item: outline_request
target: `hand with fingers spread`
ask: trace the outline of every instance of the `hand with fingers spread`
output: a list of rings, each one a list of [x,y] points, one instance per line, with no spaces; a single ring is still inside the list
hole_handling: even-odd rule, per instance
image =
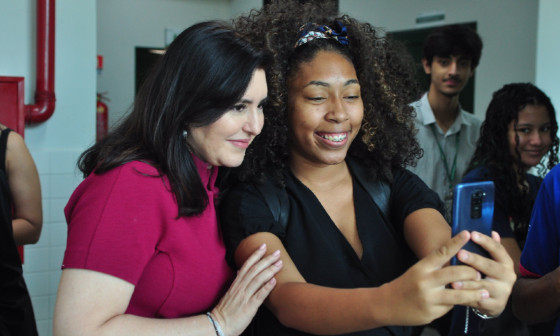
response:
[[[275,274],[282,268],[282,262],[280,259],[280,251],[276,251],[265,257],[266,249],[266,244],[262,244],[247,260],[239,270],[235,279],[229,289],[211,313],[213,317],[223,330],[225,335],[232,336],[241,334],[251,321],[260,306],[275,286],[276,284]]]
[[[513,262],[506,250],[500,242],[500,237],[498,233],[494,231],[491,238],[485,235],[477,232],[472,232],[471,239],[489,252],[491,259],[463,250],[459,251],[457,255],[460,261],[472,267],[486,276],[478,281],[472,281],[456,282],[452,284],[453,288],[463,290],[486,290],[490,296],[481,300],[476,300],[467,304],[467,305],[477,309],[482,313],[489,316],[498,316],[504,309],[512,290],[513,285],[516,279]]]
[[[472,267],[464,266],[447,266],[450,260],[472,236],[468,232],[464,231],[454,237],[445,244],[418,262],[400,277],[385,285],[392,288],[388,291],[397,297],[393,299],[394,304],[391,308],[395,316],[401,316],[403,320],[393,322],[404,325],[415,325],[426,324],[450,311],[454,305],[458,305],[481,301],[489,295],[485,288],[474,288],[466,290],[456,290],[447,285],[451,283],[476,283],[480,278],[480,273]]]

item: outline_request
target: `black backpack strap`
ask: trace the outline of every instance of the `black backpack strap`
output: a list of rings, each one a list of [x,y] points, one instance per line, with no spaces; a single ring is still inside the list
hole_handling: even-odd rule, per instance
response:
[[[370,179],[367,170],[353,159],[349,158],[347,161],[349,168],[357,180],[367,192],[380,210],[382,215],[387,223],[390,223],[389,206],[389,202],[391,190],[389,184],[383,181]],[[290,208],[288,196],[284,189],[276,185],[267,177],[263,184],[256,184],[256,188],[260,193],[272,214],[274,219],[277,223],[281,224],[284,229],[287,227]]]
[[[386,222],[390,223],[389,218],[390,220],[389,202],[391,191],[389,183],[379,180],[372,180],[369,176],[366,167],[360,164],[353,158],[348,158],[347,161],[348,166],[353,175],[367,192],[380,210]]]
[[[7,142],[8,136],[11,129],[7,128],[0,132],[0,169],[4,171],[5,171],[5,162],[6,158]]]
[[[288,217],[290,210],[290,206],[288,196],[284,189],[276,185],[268,178],[266,178],[263,184],[257,184],[256,188],[259,192],[263,198],[272,214],[274,219],[277,223],[281,224],[284,229],[287,227],[288,221]]]

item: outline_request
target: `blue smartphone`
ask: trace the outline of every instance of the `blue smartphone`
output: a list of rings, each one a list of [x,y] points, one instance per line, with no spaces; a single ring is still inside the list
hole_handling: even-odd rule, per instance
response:
[[[456,185],[454,189],[452,208],[452,235],[454,236],[465,229],[470,232],[476,231],[491,237],[494,208],[494,183],[491,181],[481,181],[483,182],[461,183]],[[471,252],[479,254],[486,257],[490,257],[487,251],[476,243],[469,241],[463,248]],[[452,260],[452,264],[462,264],[455,256]]]

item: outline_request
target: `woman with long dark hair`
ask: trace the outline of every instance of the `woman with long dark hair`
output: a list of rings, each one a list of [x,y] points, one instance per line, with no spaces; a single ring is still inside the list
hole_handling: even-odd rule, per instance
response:
[[[220,166],[233,167],[240,165],[251,142],[261,131],[263,124],[262,108],[267,96],[265,74],[266,56],[239,36],[228,26],[219,22],[203,22],[188,28],[175,39],[139,91],[131,112],[114,131],[81,155],[78,165],[86,178],[73,193],[65,209],[68,226],[68,240],[54,317],[54,335],[238,335],[243,331],[275,284],[274,274],[281,268],[278,251],[265,258],[266,245],[259,246],[236,275],[225,262],[225,249],[217,222],[215,207],[218,191],[216,181]]]
[[[500,234],[502,243],[513,260],[516,274],[520,275],[519,266],[520,258],[527,236],[532,209],[544,174],[557,164],[559,140],[557,136],[558,127],[554,108],[548,96],[532,83],[514,83],[505,85],[494,93],[487,110],[476,149],[462,182],[493,181],[495,185],[495,202],[492,228]],[[511,306],[509,305],[498,319],[480,322],[480,331],[482,335],[529,335],[529,328],[534,329],[534,335],[544,334],[539,328],[546,328],[546,325],[529,327],[513,316]],[[529,169],[533,169],[539,176],[531,174]]]
[[[514,261],[517,275],[519,259],[526,237],[533,204],[543,177],[531,174],[528,169],[536,168],[536,172],[541,176],[557,164],[559,140],[556,135],[558,128],[555,110],[546,94],[531,83],[513,83],[504,86],[494,93],[487,110],[475,152],[470,162],[467,174],[463,178],[462,182],[482,181],[493,180],[496,188],[493,228],[502,238],[502,243]]]

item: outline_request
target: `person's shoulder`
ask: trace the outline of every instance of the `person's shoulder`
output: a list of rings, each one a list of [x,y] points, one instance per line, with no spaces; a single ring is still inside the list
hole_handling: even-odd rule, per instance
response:
[[[111,169],[103,173],[92,173],[81,182],[75,190],[70,198],[69,205],[75,204],[81,201],[92,202],[101,202],[101,199],[109,200],[110,199],[116,200],[127,199],[127,202],[134,202],[131,200],[148,200],[152,202],[166,201],[169,188],[161,188],[166,185],[158,173],[157,169],[146,163],[138,161],[132,161]]]
[[[265,194],[274,194],[282,192],[285,192],[285,187],[282,187],[280,181],[272,177],[272,174],[266,174],[261,178],[263,179],[247,181],[249,180],[237,181],[223,190],[221,198],[225,201],[223,203],[231,204],[233,201],[236,205],[241,199],[252,199],[255,197],[260,199],[266,196]]]
[[[16,170],[20,170],[22,166],[24,166],[30,169],[34,169],[36,170],[34,161],[28,148],[22,136],[16,132],[7,128],[1,132],[9,132],[8,136],[6,140],[6,169],[12,171]],[[28,174],[31,170],[26,170]]]
[[[467,122],[476,126],[476,125],[480,125],[482,124],[482,120],[473,113],[465,111],[466,110],[461,110],[461,114],[465,122]]]
[[[539,183],[543,181],[543,178],[539,176],[529,173],[527,173],[527,179],[529,182],[534,181],[535,181]]]
[[[95,172],[88,176],[84,182],[88,182],[91,184],[102,183],[106,183],[110,185],[118,185],[121,187],[133,187],[136,189],[146,187],[146,188],[153,187],[154,183],[161,184],[161,175],[155,167],[146,162],[140,161],[130,161],[102,173]]]
[[[428,92],[425,92],[418,100],[408,105],[413,107],[415,111],[414,121],[418,129],[422,132],[428,129],[430,125],[436,123],[436,119],[434,114],[429,100],[428,99]]]
[[[8,128],[6,128],[1,131],[3,132],[9,132],[7,141],[7,145],[8,149],[18,150],[21,148],[26,147],[26,145],[23,137],[18,133]]]
[[[424,93],[423,95],[416,100],[408,104],[411,107],[416,111],[415,120],[420,121],[423,119],[423,114],[422,114],[425,109],[424,106],[426,103],[426,99],[427,93]]]
[[[547,176],[550,175],[552,179],[553,178],[556,179],[560,179],[560,164],[558,164],[552,168],[547,175]]]
[[[488,180],[487,175],[488,177],[490,172],[487,167],[482,165],[474,168],[466,173],[462,179],[462,183],[476,182],[486,180]]]
[[[552,168],[546,175],[543,180],[541,187],[541,189],[548,189],[549,192],[558,193],[560,193],[560,164],[558,164]]]
[[[393,168],[391,172],[394,177],[397,176],[407,176],[412,175],[416,176],[416,174],[411,171],[407,168],[403,168],[399,167],[397,168]]]
[[[120,166],[120,169],[125,172],[143,176],[147,176],[160,175],[156,167],[148,162],[136,160],[135,161],[131,161],[124,164]]]
[[[412,102],[408,104],[410,106],[414,108],[414,109],[418,109],[420,108],[422,104],[421,99],[419,99],[417,100]]]

